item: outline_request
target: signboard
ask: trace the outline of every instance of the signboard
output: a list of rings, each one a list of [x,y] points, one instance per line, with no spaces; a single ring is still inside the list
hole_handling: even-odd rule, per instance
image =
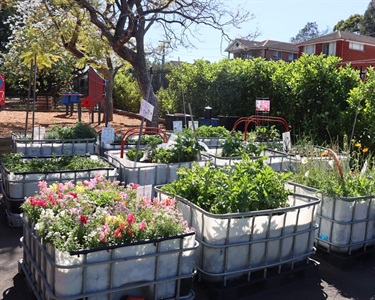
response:
[[[140,111],[140,115],[146,119],[150,121],[152,121],[154,106],[150,104],[150,103],[143,99],[141,103]]]
[[[173,121],[173,132],[175,133],[184,131],[183,130],[183,125],[182,121]]]
[[[4,74],[0,74],[0,106],[5,105],[5,78]]]
[[[270,100],[256,100],[256,111],[263,112],[269,112],[270,110]]]
[[[290,131],[282,133],[283,147],[283,151],[288,153],[291,149],[292,146],[291,141]]]
[[[199,127],[199,122],[198,121],[194,121],[194,127],[195,129]],[[188,128],[193,128],[193,124],[192,121],[188,121]]]
[[[101,142],[106,144],[110,144],[114,142],[115,135],[114,128],[112,128],[108,123],[107,127],[103,127],[102,130],[101,138]]]

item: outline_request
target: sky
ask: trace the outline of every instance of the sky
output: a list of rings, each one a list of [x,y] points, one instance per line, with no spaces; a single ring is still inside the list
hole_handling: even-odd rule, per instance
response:
[[[285,42],[289,42],[291,38],[296,36],[299,32],[309,22],[316,22],[319,31],[323,31],[327,29],[332,32],[334,26],[341,20],[347,19],[350,15],[357,14],[363,15],[367,8],[371,0],[241,0],[222,0],[228,7],[233,8],[239,6],[249,11],[254,15],[253,19],[242,25],[240,30],[236,29],[232,30],[229,35],[233,39],[245,36],[258,30],[259,36],[254,40],[259,41],[270,39]],[[228,56],[228,53],[223,51],[229,45],[227,41],[221,42],[221,37],[219,32],[202,26],[200,33],[199,40],[192,39],[196,49],[189,49],[179,48],[176,50],[167,52],[166,61],[177,60],[188,62],[192,62],[197,59],[204,59],[213,62],[217,61]],[[161,40],[162,36],[158,37],[154,36],[155,43],[155,38]]]

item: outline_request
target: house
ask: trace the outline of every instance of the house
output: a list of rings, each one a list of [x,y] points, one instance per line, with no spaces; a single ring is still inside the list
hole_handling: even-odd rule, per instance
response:
[[[268,60],[283,60],[289,62],[297,59],[298,55],[298,49],[295,44],[284,42],[277,41],[273,40],[255,41],[248,40],[244,39],[235,39],[225,50],[225,52],[228,52],[228,59],[232,53],[233,58],[251,58],[260,57],[264,58]]]
[[[360,35],[353,33],[341,31],[335,31],[335,32],[297,44],[298,49],[298,58],[304,53],[320,55],[321,53],[325,55],[334,55],[342,58],[340,64],[344,66],[349,63],[351,63],[352,67],[356,69],[365,71],[368,66],[375,65],[375,38],[370,36]]]

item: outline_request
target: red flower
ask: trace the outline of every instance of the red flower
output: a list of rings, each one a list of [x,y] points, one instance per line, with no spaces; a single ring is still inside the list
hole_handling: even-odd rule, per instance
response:
[[[85,216],[81,215],[80,218],[80,220],[82,224],[86,224],[87,222],[87,218]]]

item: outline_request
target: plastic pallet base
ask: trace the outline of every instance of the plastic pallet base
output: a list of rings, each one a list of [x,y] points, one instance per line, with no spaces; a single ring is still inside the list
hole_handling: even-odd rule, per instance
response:
[[[370,246],[366,247],[366,251],[364,248],[354,251],[350,254],[340,253],[330,251],[328,252],[326,248],[319,246],[318,245],[316,253],[312,257],[317,260],[326,262],[335,267],[342,269],[348,268],[359,262],[359,260],[363,260],[367,259],[375,253],[375,246]]]
[[[198,295],[199,291],[204,291],[205,295],[200,297],[199,299],[210,300],[222,300],[245,299],[262,292],[289,284],[311,275],[319,273],[319,262],[318,262],[310,258],[309,263],[304,263],[296,264],[293,269],[284,269],[282,268],[280,273],[278,273],[278,267],[267,269],[267,278],[263,277],[264,271],[262,270],[253,272],[251,275],[251,280],[241,279],[230,281],[227,282],[226,286],[220,283],[207,282],[203,280],[199,282],[198,281],[194,282],[194,289]]]

